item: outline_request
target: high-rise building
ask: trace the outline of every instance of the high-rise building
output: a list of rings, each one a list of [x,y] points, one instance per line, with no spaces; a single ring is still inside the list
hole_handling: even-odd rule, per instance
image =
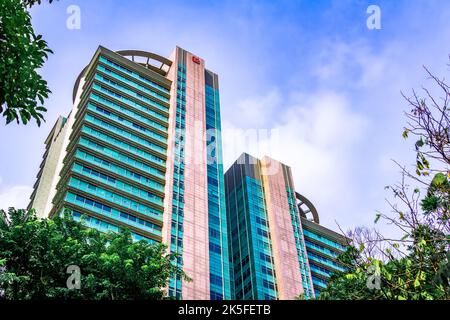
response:
[[[63,144],[65,132],[67,128],[65,125],[67,118],[60,116],[55,123],[48,136],[45,141],[45,151],[36,177],[36,181],[33,187],[33,191],[30,197],[30,202],[27,209],[34,208],[39,217],[45,217],[47,210],[51,205],[52,196],[54,193],[54,189],[53,185],[56,173],[56,169],[59,164],[59,158],[63,151]]]
[[[59,118],[46,141],[47,147],[31,199],[30,208],[36,208],[39,217],[51,217],[62,213],[67,207],[76,219],[84,218],[85,223],[102,231],[117,231],[121,228],[128,228],[136,240],[143,239],[150,242],[165,242],[171,251],[180,254],[177,264],[192,278],[193,282],[185,282],[180,278],[171,279],[168,288],[169,295],[184,299],[229,299],[231,295],[229,269],[227,230],[220,130],[220,113],[218,76],[205,68],[204,60],[178,47],[166,58],[154,53],[132,50],[114,52],[100,46],[76,81],[73,96],[73,108],[68,118]]]
[[[316,209],[310,201],[298,193],[296,195],[298,201],[297,205],[299,209],[305,242],[315,295],[318,296],[323,289],[327,287],[327,282],[331,275],[337,272],[345,271],[345,267],[336,259],[340,254],[344,253],[349,242],[349,239],[342,235],[319,224],[319,216]],[[313,217],[309,219],[308,214],[312,213]]]
[[[343,267],[335,258],[345,250],[346,238],[339,234],[320,225],[317,211],[310,201],[295,191],[291,170],[288,166],[268,157],[258,159],[243,153],[225,174],[225,183],[231,268],[233,298],[246,300],[255,299],[294,299],[301,295],[306,299],[315,298],[326,285],[327,280],[333,272],[342,271]]]
[[[228,170],[225,174],[225,180],[230,256],[232,271],[233,298],[246,300],[255,299],[294,299],[302,294],[307,299],[314,297],[314,290],[308,260],[300,216],[296,203],[295,192],[291,171],[289,167],[268,157],[264,157],[260,160],[244,153]]]

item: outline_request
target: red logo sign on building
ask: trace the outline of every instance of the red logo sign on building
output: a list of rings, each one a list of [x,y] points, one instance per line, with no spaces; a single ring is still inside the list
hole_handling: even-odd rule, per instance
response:
[[[197,64],[200,64],[201,62],[200,58],[196,56],[192,56],[192,61]]]

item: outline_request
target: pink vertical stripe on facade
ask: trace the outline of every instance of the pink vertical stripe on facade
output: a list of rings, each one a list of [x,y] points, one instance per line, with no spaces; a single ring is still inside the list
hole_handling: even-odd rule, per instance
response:
[[[185,164],[184,197],[183,244],[183,268],[186,274],[192,278],[192,282],[183,282],[183,299],[210,300],[209,275],[209,248],[208,215],[207,172],[206,147],[204,138],[206,130],[204,61],[200,59],[193,61],[193,55],[187,52],[186,59],[186,119],[185,142]]]
[[[312,295],[315,296],[315,292],[312,280],[312,278],[309,261],[308,255],[306,253],[306,249],[303,229],[301,216],[298,208],[296,204],[295,209],[296,215],[298,216],[298,220],[302,231],[301,234],[302,238],[301,240],[304,247],[305,256],[304,257],[305,263],[306,263],[308,267],[307,269],[308,273],[307,275],[309,279],[309,284],[310,282],[311,286]],[[294,181],[292,176],[292,172],[290,167],[286,167],[288,168],[288,172],[289,178],[288,178],[291,182],[290,186],[291,190],[295,190]]]
[[[291,219],[285,183],[281,163],[268,157],[264,157],[261,161],[261,171],[262,175],[267,208],[268,217],[273,250],[275,269],[279,298],[282,300],[290,300],[304,292],[301,279],[300,269]]]

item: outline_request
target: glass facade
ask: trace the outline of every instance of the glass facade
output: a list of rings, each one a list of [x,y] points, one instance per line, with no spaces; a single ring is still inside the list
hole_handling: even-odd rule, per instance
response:
[[[220,109],[218,85],[218,79],[217,75],[205,69],[205,100],[207,167],[208,210],[209,253],[210,281],[210,300],[216,300],[231,299],[230,272],[230,268],[228,252],[228,241],[225,196],[222,152],[221,129]]]
[[[263,187],[259,177],[251,173],[247,174],[236,167],[229,170],[226,175],[227,205],[227,211],[229,227],[230,256],[233,279],[232,283],[233,289],[233,298],[240,300],[273,300],[278,298],[272,247]]]
[[[303,217],[301,217],[302,222],[306,248],[314,288],[316,296],[327,286],[327,282],[333,273],[346,270],[337,260],[338,255],[344,252],[346,248],[346,238],[339,234],[318,224]]]
[[[164,80],[162,76],[153,74],[141,66],[128,63],[127,59],[116,54],[110,55],[106,52],[95,57],[85,75],[85,81],[75,113],[67,145],[66,154],[57,187],[52,214],[60,214],[64,208],[71,209],[78,220],[83,214],[85,223],[104,231],[116,231],[122,228],[131,229],[134,239],[144,239],[151,242],[161,242],[161,237],[164,196],[163,188],[165,181],[169,100],[170,83]]]
[[[286,190],[289,204],[290,212],[295,240],[301,276],[302,284],[304,291],[304,295],[305,299],[310,299],[315,297],[314,293],[313,284],[310,276],[311,272],[307,254],[306,247],[303,234],[303,230],[300,217],[296,205],[295,191],[288,187]]]

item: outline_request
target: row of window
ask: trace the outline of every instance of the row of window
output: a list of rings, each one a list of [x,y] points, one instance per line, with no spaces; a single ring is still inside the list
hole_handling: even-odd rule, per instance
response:
[[[162,205],[163,201],[162,197],[156,195],[150,192],[141,189],[124,182],[102,173],[88,167],[75,164],[74,166],[74,170],[79,170],[80,168],[85,175],[99,179],[104,180],[110,184],[121,190],[126,191],[131,194],[139,196],[158,203]]]
[[[161,226],[156,225],[150,222],[137,217],[133,215],[127,213],[121,212],[120,215],[123,218],[129,220],[133,222],[137,222],[137,223],[151,228],[156,230],[161,231],[162,230]]]
[[[210,252],[215,252],[213,253],[221,254],[222,250],[220,245],[213,243],[210,242],[209,244],[209,248]]]
[[[213,300],[223,300],[223,294],[217,292],[213,290],[210,290],[210,299]]]
[[[105,189],[91,184],[73,177],[69,180],[69,185],[94,195],[98,197],[106,200],[121,206],[135,211],[145,215],[155,216],[159,216],[163,213],[160,211],[143,204],[109,191]]]
[[[99,60],[100,61],[106,64],[114,67],[121,71],[130,75],[145,82],[158,89],[166,93],[169,93],[169,89],[168,89],[149,79],[136,72],[133,71],[123,66],[118,64],[107,58],[100,55]]]
[[[325,247],[312,242],[311,241],[305,240],[305,243],[307,247],[312,248],[326,255],[328,255],[334,258],[335,258],[339,255],[337,253]]]
[[[162,131],[167,131],[166,127],[135,112],[131,110],[113,102],[101,96],[100,96],[93,92],[90,97],[93,100],[99,102],[103,105],[108,106],[123,113],[128,115],[141,121],[149,124]],[[143,112],[148,115],[166,122],[168,121],[168,117],[157,112],[153,110],[143,106],[137,107],[139,106],[134,106],[134,108]]]
[[[163,185],[140,174],[129,170],[122,167],[114,164],[108,161],[97,157],[80,150],[77,150],[75,156],[81,159],[87,160],[89,162],[95,164],[111,171],[122,176],[133,180],[157,190],[161,191],[165,190]]]
[[[101,210],[101,211],[110,212],[112,211],[112,208],[110,206],[103,204],[100,202],[88,198],[82,197],[84,196],[77,195],[76,198],[77,201],[82,204],[87,204],[85,205],[95,207],[97,208]]]
[[[121,85],[116,82],[102,76],[98,74],[96,74],[95,78],[99,80],[103,83],[115,88],[120,91],[126,93],[134,98],[139,100],[140,101],[156,107],[163,110],[168,110],[168,108],[151,99],[150,99],[145,96],[127,88]],[[122,97],[126,99],[128,98]]]
[[[83,137],[82,136],[78,142],[82,145],[89,146],[95,150],[100,152],[122,162],[130,165],[137,168],[164,179],[165,177],[164,172],[161,171],[133,158],[129,157],[126,155],[99,144]]]
[[[165,137],[154,132],[134,122],[131,122],[127,120],[122,117],[110,112],[107,110],[98,106],[97,106],[90,104],[88,105],[92,106],[98,111],[106,115],[115,120],[125,123],[127,126],[135,128],[141,130],[139,131],[148,132],[154,134],[159,140],[166,141]],[[158,123],[154,121],[148,119],[142,116],[140,120],[142,120],[153,126],[157,126],[160,130],[166,131],[166,128]],[[138,114],[134,113],[131,112],[132,116],[135,117],[139,117]]]
[[[97,229],[100,231],[106,232],[110,231],[117,232],[121,229],[119,227],[108,223],[93,217],[84,215],[76,211],[72,211],[72,215],[75,220],[77,221],[81,221],[81,217],[83,217],[83,221],[88,227],[92,227]],[[134,241],[138,241],[143,240],[152,244],[157,243],[155,240],[147,238],[133,232],[131,232]]]
[[[211,284],[221,287],[222,287],[222,283],[223,283],[222,277],[219,276],[212,273],[210,273],[210,280]]]
[[[259,216],[255,216],[255,219],[257,223],[263,225],[263,226],[267,226],[267,221],[263,218]]]
[[[141,137],[130,132],[122,129],[110,123],[97,118],[90,115],[86,115],[85,119],[92,123],[93,123],[109,130],[121,136],[131,140],[162,154],[165,154],[166,149],[154,143],[153,143],[146,139],[141,138]],[[147,132],[147,135],[151,136],[163,142],[166,142],[166,139],[159,135],[153,133]],[[97,114],[98,113],[103,113],[108,115],[109,112],[99,107],[94,107]],[[141,127],[133,123],[132,127],[141,131]],[[110,117],[110,118],[115,120],[114,117]],[[116,119],[120,121],[122,119]]]
[[[263,230],[260,228],[256,228],[257,230],[257,234],[263,237],[268,238],[269,238],[269,235],[267,231]]]
[[[325,288],[327,286],[327,282],[314,276],[312,276],[312,280],[314,284],[315,285],[320,286],[318,287]]]
[[[159,235],[162,229],[162,228],[155,224],[137,217],[137,216],[120,211],[102,203],[79,195],[75,195],[71,193],[68,193],[68,199],[76,198],[77,205],[87,208],[95,212],[97,212],[126,223],[146,230],[150,232],[157,232]]]
[[[309,259],[323,264],[334,268],[340,271],[345,271],[345,269],[340,265],[331,260],[324,258],[311,252],[308,252],[308,257]]]
[[[145,159],[150,159],[156,163],[163,166],[165,165],[165,160],[149,153],[131,145],[123,141],[110,136],[87,126],[83,126],[82,131],[83,132],[87,133],[92,136],[96,137],[103,141],[107,142],[121,148],[122,149],[141,157]]]
[[[260,252],[260,259],[263,261],[271,263],[272,261],[272,257],[262,252]]]
[[[88,175],[90,175],[107,181],[111,183],[115,183],[116,181],[116,179],[114,178],[99,172],[92,169],[84,166],[79,166],[82,167],[83,172],[84,172]]]
[[[332,275],[332,272],[322,267],[312,264],[310,264],[310,268],[312,272],[315,272],[323,275],[328,277]]]
[[[127,84],[161,100],[165,102],[169,102],[168,98],[146,87],[128,79],[128,78],[122,76],[112,70],[101,65],[98,65],[97,70],[106,73],[110,76],[111,76]]]
[[[307,236],[313,239],[315,239],[325,244],[330,245],[330,246],[341,250],[344,251],[346,250],[346,247],[342,245],[327,238],[312,232],[304,228],[303,232],[305,236]]]
[[[91,88],[101,91],[109,96],[121,101],[127,105],[129,105],[138,109],[143,109],[146,107],[141,104],[133,100],[129,99],[118,93],[109,89],[105,86],[94,83]],[[151,103],[148,103],[152,106],[156,108],[156,110],[163,111],[162,115],[166,116],[168,112],[168,108],[165,107],[155,102]]]

